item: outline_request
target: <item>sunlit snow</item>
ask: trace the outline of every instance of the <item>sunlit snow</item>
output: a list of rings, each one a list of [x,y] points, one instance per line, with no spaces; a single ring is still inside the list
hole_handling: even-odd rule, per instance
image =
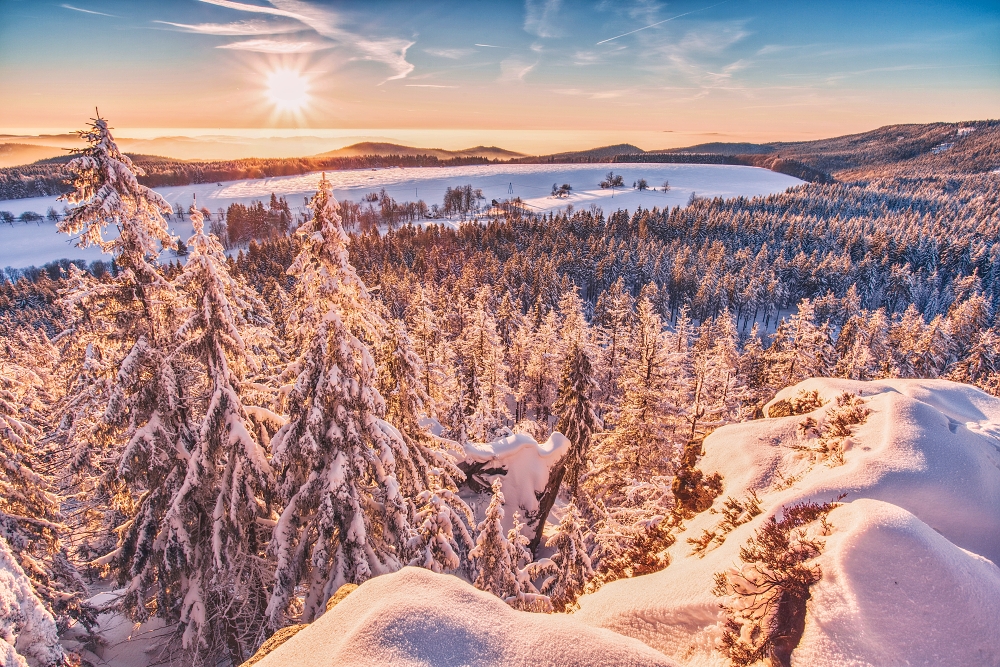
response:
[[[337,198],[359,201],[365,194],[383,189],[399,202],[423,200],[429,204],[441,204],[446,188],[469,184],[482,190],[487,206],[491,201],[520,197],[530,209],[540,212],[563,210],[570,204],[576,209],[587,209],[593,204],[606,211],[686,205],[692,193],[708,197],[755,196],[773,194],[803,183],[793,177],[754,167],[708,165],[646,164],[600,164],[516,165],[486,165],[436,168],[392,168],[373,170],[332,171],[327,174]],[[199,205],[214,212],[233,203],[248,204],[257,199],[267,202],[271,194],[285,197],[295,213],[304,211],[305,198],[315,193],[321,173],[303,175],[156,188],[171,204],[189,207],[195,194]],[[59,258],[92,260],[106,258],[97,248],[75,249],[65,235],[57,234],[53,222],[43,221],[37,224],[16,222],[11,226],[0,224],[0,267],[40,265]],[[52,197],[0,201],[0,211],[45,213],[50,206],[61,212],[65,204]],[[622,175],[626,189],[601,189],[599,185],[609,170]],[[574,192],[564,199],[550,196],[553,183],[571,185]],[[171,231],[185,239],[191,234],[190,221],[172,222]],[[631,186],[643,177],[653,189],[639,192]],[[670,191],[662,192],[663,181],[669,181]],[[457,225],[457,219],[434,221]]]

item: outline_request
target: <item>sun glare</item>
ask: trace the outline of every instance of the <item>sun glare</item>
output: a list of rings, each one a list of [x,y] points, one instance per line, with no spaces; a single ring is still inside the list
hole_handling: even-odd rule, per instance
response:
[[[278,111],[283,111],[296,113],[302,111],[310,101],[309,84],[306,78],[299,72],[289,69],[278,69],[266,74],[266,90],[268,98]]]

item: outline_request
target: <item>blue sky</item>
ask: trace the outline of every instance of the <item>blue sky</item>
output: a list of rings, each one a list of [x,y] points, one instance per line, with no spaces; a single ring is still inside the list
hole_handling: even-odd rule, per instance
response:
[[[0,128],[78,127],[96,105],[120,126],[170,128],[371,128],[591,130],[699,133],[749,139],[827,136],[891,123],[1000,117],[1000,2],[769,2],[746,0],[691,2],[577,2],[550,0],[519,2],[322,2],[318,0],[73,0],[65,3],[34,0],[0,0]],[[305,97],[290,108],[274,98],[274,72],[303,88]]]

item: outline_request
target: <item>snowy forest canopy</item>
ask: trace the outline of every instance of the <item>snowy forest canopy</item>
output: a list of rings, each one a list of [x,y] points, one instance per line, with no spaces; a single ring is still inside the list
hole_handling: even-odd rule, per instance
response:
[[[114,255],[107,271],[88,272],[66,262],[64,275],[39,274],[4,283],[0,292],[0,456],[8,473],[0,488],[0,582],[13,604],[0,608],[1,638],[37,664],[58,665],[69,659],[57,639],[72,626],[99,634],[98,615],[112,610],[138,622],[161,618],[173,631],[162,646],[164,657],[190,664],[240,663],[280,627],[317,618],[339,587],[411,565],[457,574],[523,610],[564,611],[605,582],[662,569],[676,528],[720,494],[723,482],[697,470],[701,439],[720,425],[755,418],[778,390],[809,377],[944,377],[1000,394],[1000,332],[996,308],[1000,287],[1000,180],[995,173],[877,170],[849,182],[804,185],[763,199],[695,200],[686,208],[531,216],[517,211],[453,229],[435,225],[351,232],[324,178],[304,220],[229,258],[202,211],[192,206],[186,262],[158,265],[154,258],[175,240],[166,233],[166,202],[136,178],[141,170],[117,149],[103,119],[83,134],[90,145],[68,167],[74,175],[69,212],[58,228]],[[518,432],[543,441],[557,431],[570,441],[532,511],[504,520],[522,507],[504,506],[504,475],[464,461],[464,448]],[[542,527],[557,495],[568,504],[557,530],[542,543]],[[109,609],[88,604],[93,588],[107,583],[120,592]],[[466,501],[472,491],[490,498],[479,521]],[[122,230],[115,240],[103,236],[108,224]]]

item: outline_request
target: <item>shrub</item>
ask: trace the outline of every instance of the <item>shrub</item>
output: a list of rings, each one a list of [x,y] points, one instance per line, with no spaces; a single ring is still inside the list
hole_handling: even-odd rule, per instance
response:
[[[864,423],[871,411],[860,397],[844,392],[836,400],[836,406],[828,411],[819,421],[811,417],[807,418],[798,425],[798,436],[808,442],[815,438],[815,444],[797,445],[796,449],[809,452],[813,455],[815,461],[820,462],[826,461],[833,465],[843,465],[844,455],[849,438],[852,434],[854,426]]]
[[[771,517],[740,550],[741,567],[716,573],[713,594],[725,598],[722,605],[725,615],[720,650],[737,666],[749,666],[766,659],[771,665],[789,666],[792,651],[797,645],[803,633],[810,586],[821,579],[819,565],[808,563],[821,553],[824,543],[822,539],[810,536],[805,528],[809,524],[819,521],[819,535],[829,535],[827,516],[841,498],[833,503],[802,502],[785,509],[781,518]]]
[[[805,414],[812,412],[821,407],[825,404],[819,396],[816,390],[805,391],[803,390],[798,392],[795,396],[789,399],[781,399],[772,404],[768,410],[768,416],[774,418]]]

